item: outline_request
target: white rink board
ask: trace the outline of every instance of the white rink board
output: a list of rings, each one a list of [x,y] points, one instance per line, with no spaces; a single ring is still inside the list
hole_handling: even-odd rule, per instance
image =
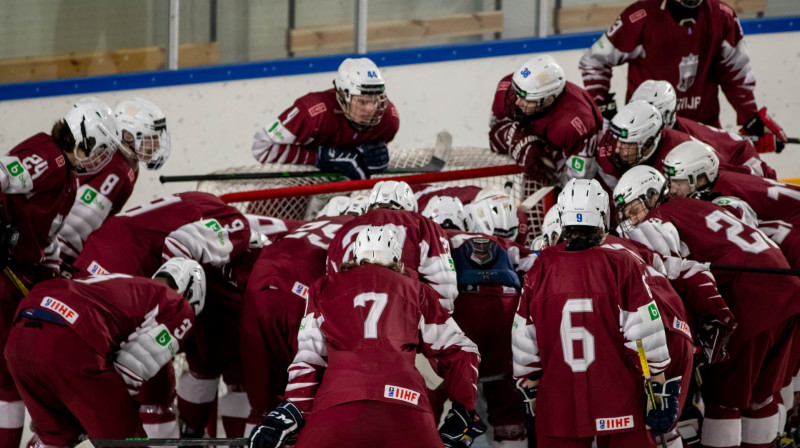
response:
[[[113,92],[95,94],[113,106],[118,101],[134,96],[140,96],[156,102],[167,114],[173,145],[172,157],[160,171],[143,171],[127,207],[140,204],[170,193],[196,189],[194,183],[159,184],[157,175],[202,174],[222,168],[256,164],[250,153],[251,138],[259,126],[268,125],[298,97],[310,91],[323,90],[331,87],[332,73],[315,74]],[[445,128],[453,134],[453,146],[487,146],[488,121],[495,87],[500,78],[520,66],[530,55],[511,56],[389,67],[383,70],[390,99],[395,103],[401,116],[401,127],[390,147],[401,148],[432,146],[437,132]],[[757,80],[756,96],[759,106],[767,105],[771,113],[792,137],[800,136],[800,72],[799,32],[747,36],[746,40]],[[6,152],[21,141],[37,132],[48,132],[53,122],[69,109],[75,95],[0,102],[0,150]],[[777,170],[780,178],[800,178],[800,146],[792,145],[783,153],[764,156]],[[569,81],[582,84],[577,65],[583,49],[552,53],[565,69]],[[735,115],[723,97],[722,124],[729,130],[735,129]],[[617,68],[612,87],[620,99],[625,86],[625,71]]]

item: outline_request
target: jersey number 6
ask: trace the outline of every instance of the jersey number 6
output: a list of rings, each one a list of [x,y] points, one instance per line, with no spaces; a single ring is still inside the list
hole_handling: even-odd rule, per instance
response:
[[[585,327],[579,326],[572,326],[571,317],[573,313],[593,312],[592,298],[568,299],[562,309],[562,317],[560,327],[560,332],[563,356],[566,363],[569,365],[573,372],[585,372],[595,359],[594,337]],[[577,340],[581,343],[583,354],[583,358],[576,358],[574,351],[574,344]]]

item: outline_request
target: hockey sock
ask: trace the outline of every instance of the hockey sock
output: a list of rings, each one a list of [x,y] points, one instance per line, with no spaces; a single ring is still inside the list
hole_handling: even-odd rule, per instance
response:
[[[0,448],[19,448],[21,442],[23,430],[25,409],[23,402],[21,401],[0,401]]]
[[[241,437],[245,435],[249,435],[249,433],[245,433],[245,428],[250,411],[250,406],[245,392],[232,390],[237,386],[229,386],[228,392],[220,398],[220,402],[219,406],[226,437]]]
[[[768,404],[760,407],[753,406],[753,408],[742,411],[742,440],[741,447],[746,448],[767,448],[772,446],[782,429],[779,426],[779,410],[778,405],[775,400],[771,400]]]
[[[139,412],[140,418],[142,419],[143,427],[149,438],[178,438],[179,434],[175,411],[171,403],[164,403],[160,404],[151,404],[141,405]]]
[[[706,407],[705,417],[702,424],[701,439],[701,446],[705,448],[735,448],[740,446],[742,439],[742,424],[741,415],[738,409],[730,409],[708,403]]]
[[[187,371],[182,373],[178,381],[178,409],[181,422],[181,434],[188,433],[201,433],[206,426],[214,406],[214,400],[216,400],[219,377],[211,379],[203,379],[199,378]]]

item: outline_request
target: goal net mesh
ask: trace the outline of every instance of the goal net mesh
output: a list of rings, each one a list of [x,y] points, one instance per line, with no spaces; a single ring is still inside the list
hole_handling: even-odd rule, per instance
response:
[[[313,196],[291,196],[277,199],[259,200],[232,204],[243,212],[286,219],[312,219],[316,213],[333,194]],[[198,184],[198,190],[220,195],[235,192],[279,188],[320,183],[343,179],[316,177],[288,178],[249,180],[203,181]],[[474,185],[483,188],[490,187],[503,190],[509,185],[513,200],[518,204],[537,190],[546,185],[526,179],[520,174],[468,179],[443,182],[437,185],[456,186]],[[493,153],[488,148],[472,147],[453,147],[447,159],[443,171],[447,171],[506,165],[514,163],[509,157]],[[390,150],[390,171],[397,171],[410,168],[420,168],[429,163],[433,155],[434,148],[415,148],[400,150]],[[316,172],[316,168],[309,165],[268,164],[229,168],[212,173],[214,174],[288,172]],[[528,213],[528,243],[541,232],[541,226],[545,211],[545,201],[534,206]],[[352,195],[363,194],[365,191],[353,191]]]

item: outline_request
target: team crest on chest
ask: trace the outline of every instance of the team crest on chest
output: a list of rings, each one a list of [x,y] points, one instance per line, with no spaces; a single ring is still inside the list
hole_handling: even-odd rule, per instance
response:
[[[679,82],[676,88],[682,92],[686,92],[693,84],[695,80],[699,63],[699,56],[691,53],[689,55],[682,58],[679,67]]]

